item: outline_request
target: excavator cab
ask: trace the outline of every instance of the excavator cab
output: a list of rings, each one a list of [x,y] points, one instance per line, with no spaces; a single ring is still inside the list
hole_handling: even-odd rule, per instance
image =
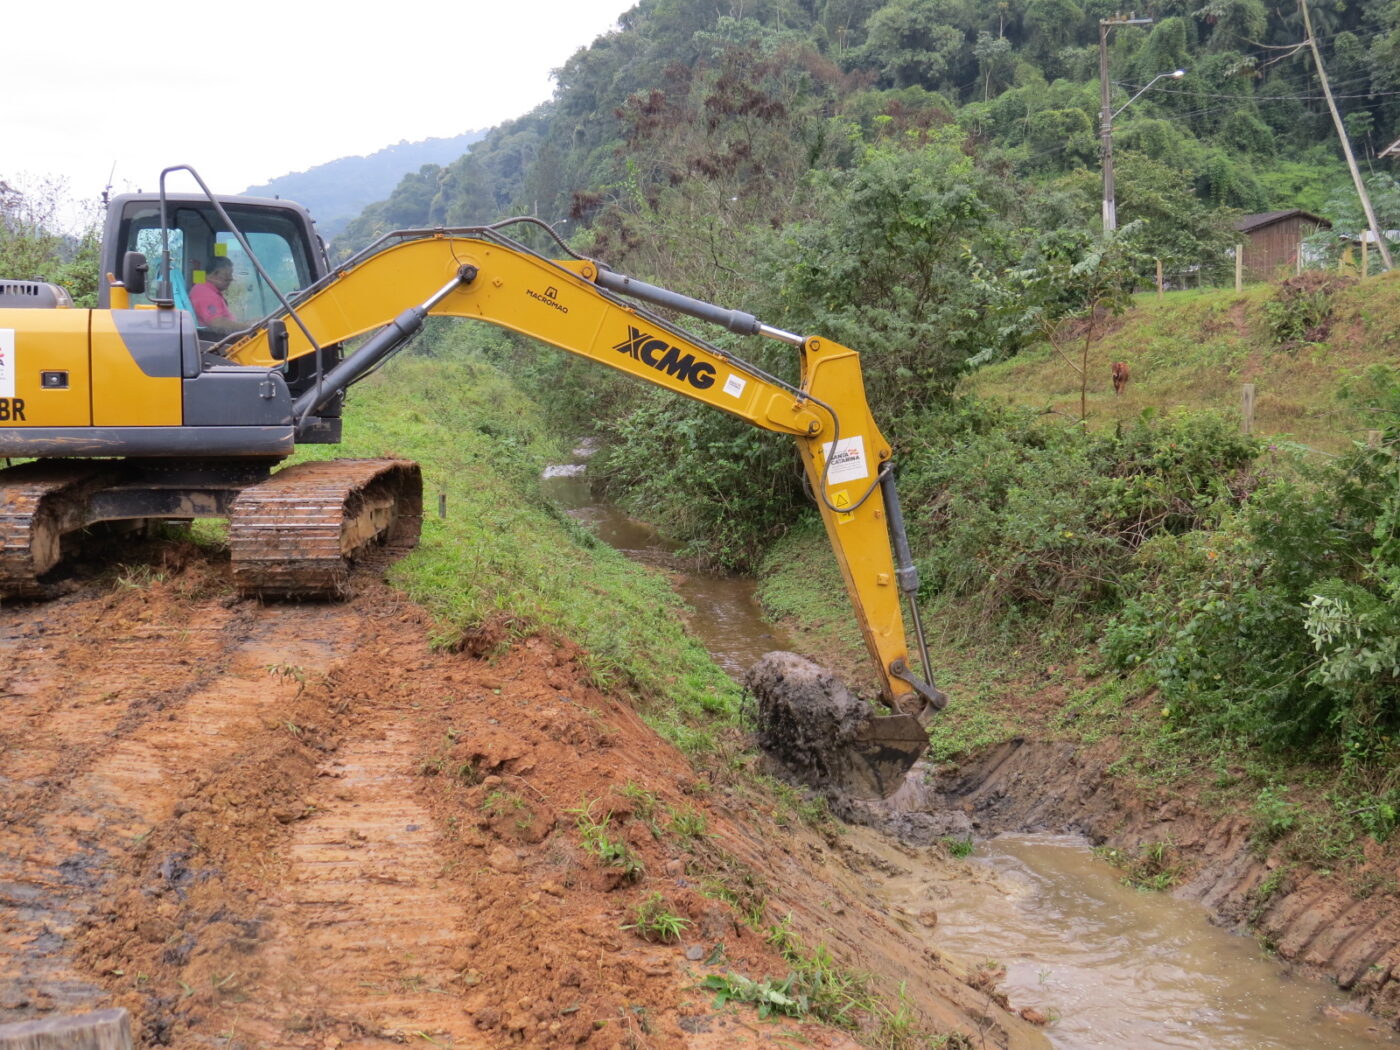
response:
[[[194,331],[200,356],[226,374],[232,366],[221,355],[235,333],[255,329],[288,300],[325,278],[329,271],[328,255],[309,212],[298,204],[286,200],[244,197],[212,199],[202,194],[136,194],[119,195],[109,203],[102,242],[100,274],[126,277],[131,259],[144,260],[145,279],[138,284],[127,283],[126,302],[135,311],[174,307]],[[292,400],[304,392],[341,359],[342,345],[330,342],[315,353],[280,364],[277,370]],[[338,442],[343,396],[334,395],[312,416],[301,418],[297,441],[313,443]],[[229,317],[220,323],[210,323],[196,307],[214,268],[231,266],[231,280],[217,282]],[[104,279],[99,286],[98,309],[111,308],[113,284]],[[205,367],[204,386],[212,387],[210,369]]]
[[[216,344],[234,327],[249,328],[280,307],[278,291],[288,297],[326,275],[327,258],[309,213],[292,202],[246,198],[225,204],[221,213],[208,198],[196,195],[167,195],[163,227],[161,201],[156,195],[138,194],[116,197],[109,209],[103,240],[102,274],[120,274],[126,253],[138,252],[148,260],[151,275],[146,289],[129,296],[131,306],[153,305],[166,296],[176,308],[193,312],[194,288],[205,282],[216,259],[229,259],[234,279],[223,295],[236,326],[198,326],[200,343]],[[111,288],[104,281],[99,296],[99,307],[108,308]],[[169,274],[164,273],[164,251],[170,252]],[[241,241],[225,218],[225,214],[242,235]],[[259,266],[244,247],[245,241]]]

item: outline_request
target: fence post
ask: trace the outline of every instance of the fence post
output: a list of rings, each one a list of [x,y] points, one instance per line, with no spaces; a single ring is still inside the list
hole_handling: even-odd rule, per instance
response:
[[[1361,245],[1361,277],[1365,277],[1369,275],[1369,242],[1363,233]]]
[[[1243,270],[1244,244],[1236,244],[1235,267],[1235,291],[1238,293],[1242,291],[1243,281]]]
[[[1241,432],[1246,435],[1251,434],[1254,420],[1255,384],[1251,383],[1243,383],[1242,387],[1241,412],[1242,410]]]
[[[1156,288],[1158,297],[1161,298],[1164,294],[1164,284],[1163,265],[1160,258],[1155,260],[1156,272]]]

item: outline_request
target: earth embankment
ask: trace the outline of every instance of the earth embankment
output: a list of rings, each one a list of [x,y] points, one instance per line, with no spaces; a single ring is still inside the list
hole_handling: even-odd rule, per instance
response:
[[[735,777],[721,760],[702,770],[657,736],[630,706],[592,686],[580,652],[563,640],[477,636],[470,652],[430,647],[427,616],[367,571],[349,603],[265,605],[235,597],[220,559],[194,547],[165,547],[127,569],[76,584],[63,599],[0,608],[0,901],[0,1019],[12,1021],[114,1005],[132,1011],[140,1046],[365,1048],[423,1041],[442,1046],[734,1047],[775,1045],[794,1038],[815,1046],[853,1047],[855,1032],[799,1020],[760,1021],[751,1005],[720,1004],[705,979],[780,980],[792,967],[768,932],[781,926],[805,946],[829,945],[835,966],[871,971],[875,987],[893,995],[903,983],[910,1016],[926,1029],[999,1047],[1044,1046],[1042,1037],[883,913],[855,875],[872,862],[826,826],[807,827]],[[639,908],[654,898],[677,924],[679,939],[639,937]],[[867,1010],[861,1021],[868,1033],[891,1020]]]

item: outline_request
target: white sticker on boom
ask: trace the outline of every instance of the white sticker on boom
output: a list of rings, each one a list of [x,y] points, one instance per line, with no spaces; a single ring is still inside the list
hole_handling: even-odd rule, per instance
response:
[[[725,393],[733,397],[737,398],[741,396],[746,386],[745,379],[731,373],[726,380],[723,389]]]
[[[15,351],[15,329],[0,329],[0,397],[11,398],[15,397],[16,386]]]
[[[829,483],[834,485],[867,478],[869,474],[867,459],[863,437],[857,436],[841,440],[835,444],[835,450],[833,454],[833,443],[827,443],[823,447],[830,466],[826,474]]]

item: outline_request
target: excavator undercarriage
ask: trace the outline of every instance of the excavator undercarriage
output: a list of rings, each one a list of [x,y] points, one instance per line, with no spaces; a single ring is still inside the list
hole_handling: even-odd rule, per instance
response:
[[[44,598],[55,588],[48,575],[88,528],[105,522],[179,521],[205,517],[226,518],[234,581],[242,596],[311,600],[346,596],[351,564],[371,546],[409,549],[417,543],[422,516],[421,475],[416,463],[391,459],[308,462],[271,473],[272,464],[242,461],[62,460],[29,461],[0,471],[0,597]]]

